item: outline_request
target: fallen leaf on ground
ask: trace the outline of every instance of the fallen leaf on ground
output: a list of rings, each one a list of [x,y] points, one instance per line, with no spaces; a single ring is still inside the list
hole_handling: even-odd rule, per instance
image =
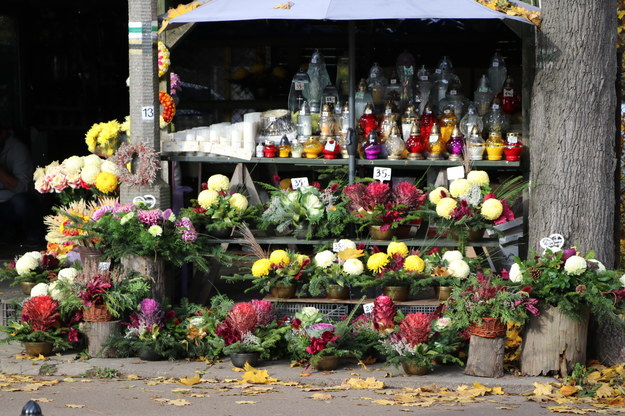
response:
[[[607,384],[606,383],[602,383],[600,387],[597,389],[595,393],[596,397],[601,398],[606,398],[611,397],[615,395],[615,390]]]
[[[385,386],[383,381],[377,381],[374,377],[370,377],[365,379],[359,378],[351,378],[345,381],[343,384],[348,386],[354,389],[383,389]]]
[[[258,402],[255,401],[235,401],[236,404],[254,404]]]
[[[191,393],[191,390],[186,388],[175,388],[177,389],[173,389],[171,392],[175,394],[184,394]]]
[[[533,384],[535,388],[533,392],[534,395],[538,396],[542,396],[551,395],[553,391],[553,387],[551,384],[547,383],[542,383],[534,382]]]
[[[562,387],[558,390],[558,393],[566,397],[571,396],[578,392],[579,388],[576,386],[574,386],[567,385]]]
[[[509,407],[502,406],[500,407],[496,407],[497,410],[514,410],[513,408]]]
[[[259,370],[253,367],[246,362],[244,368],[245,372],[242,376],[242,381],[252,384],[267,384],[272,383],[277,381],[278,379],[270,378],[267,370]]]
[[[302,377],[307,377],[311,376],[311,373],[309,372],[301,372],[300,375]]]
[[[182,406],[186,406],[191,404],[190,402],[184,399],[176,399],[158,398],[153,399],[158,402],[171,405],[180,407]]]
[[[78,381],[76,379],[69,377],[65,378],[62,381],[70,383]]]
[[[54,400],[50,399],[42,397],[43,398],[33,398],[30,400],[36,401],[34,402],[44,403],[48,403],[53,401]]]
[[[76,408],[76,409],[80,408],[84,408],[85,406],[86,405],[78,404],[65,404],[65,407],[70,408]]]
[[[496,395],[505,395],[505,393],[502,388],[503,387],[493,387],[492,390],[491,394]]]
[[[137,375],[133,374],[130,374],[126,376],[126,380],[138,380],[141,378]]]
[[[318,400],[325,401],[330,400],[334,397],[330,394],[328,393],[316,393],[311,396],[311,398],[314,400]]]
[[[181,378],[180,377],[179,382],[184,385],[191,386],[199,383],[201,379],[200,375],[196,374],[192,377],[188,378]]]
[[[242,368],[237,367],[233,367],[231,370],[234,372],[244,372],[246,371]]]

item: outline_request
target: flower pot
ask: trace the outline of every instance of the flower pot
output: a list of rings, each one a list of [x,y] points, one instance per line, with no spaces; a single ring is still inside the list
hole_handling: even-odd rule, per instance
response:
[[[110,312],[105,305],[93,305],[87,308],[83,312],[83,320],[87,322],[104,322],[116,320]]]
[[[97,268],[98,264],[101,259],[103,254],[102,250],[94,248],[95,247],[78,246],[77,249],[80,257],[81,263],[84,267]]]
[[[290,299],[295,295],[296,289],[296,285],[277,285],[271,287],[270,290],[271,295],[276,298],[286,299]]]
[[[370,226],[369,229],[369,233],[372,239],[377,240],[381,240],[386,241],[390,240],[393,236],[394,232],[391,228],[385,231],[380,231],[380,226]]]
[[[20,282],[20,286],[22,291],[25,296],[30,296],[32,288],[38,283],[32,282]]]
[[[409,286],[383,286],[383,294],[391,298],[395,302],[403,302],[408,298],[409,294]]]
[[[244,367],[246,362],[251,366],[256,366],[259,361],[259,352],[252,352],[250,353],[234,353],[230,354],[230,358],[232,363],[235,367],[242,368]]]
[[[418,365],[416,362],[412,361],[402,361],[402,367],[406,375],[415,375],[420,376],[424,375],[429,371],[427,366],[423,365]]]
[[[447,286],[434,286],[435,297],[440,301],[445,301],[449,299],[451,292],[451,287]]]
[[[47,356],[51,354],[53,347],[52,343],[46,342],[23,342],[24,349],[27,355],[36,357],[40,355]]]
[[[225,227],[227,228],[214,229],[210,231],[208,231],[208,234],[213,237],[219,239],[224,239],[230,237],[232,233],[232,227]]]
[[[506,332],[506,325],[501,322],[498,318],[484,317],[482,320],[481,326],[475,323],[471,323],[468,328],[468,332],[472,335],[479,336],[485,338],[494,338],[501,337],[505,336]]]
[[[340,358],[334,355],[324,356],[320,357],[318,361],[316,362],[315,367],[318,371],[330,371],[335,370],[339,367],[340,363]]]
[[[159,354],[151,348],[147,347],[145,347],[139,351],[138,357],[142,360],[147,361],[158,361],[165,360],[163,356]]]
[[[336,299],[343,300],[348,298],[350,292],[348,286],[341,286],[337,284],[333,284],[326,287],[326,297],[329,299]]]

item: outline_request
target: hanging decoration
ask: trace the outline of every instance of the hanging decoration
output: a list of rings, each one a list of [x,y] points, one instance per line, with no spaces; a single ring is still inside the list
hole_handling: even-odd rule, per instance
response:
[[[122,144],[116,153],[112,158],[119,170],[119,177],[122,182],[134,186],[148,186],[152,185],[156,178],[157,171],[160,166],[160,161],[157,153],[152,145],[140,141],[135,143],[129,142]],[[135,174],[128,166],[134,166]]]

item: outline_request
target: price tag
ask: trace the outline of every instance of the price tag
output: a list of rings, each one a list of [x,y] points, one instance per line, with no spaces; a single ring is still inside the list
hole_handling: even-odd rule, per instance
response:
[[[112,262],[99,262],[98,267],[98,271],[107,271],[110,269],[111,263]]]
[[[493,63],[492,61],[492,67],[496,68],[499,67],[499,63],[498,61],[494,61]]]
[[[464,178],[465,174],[464,170],[464,166],[454,166],[456,167],[451,167],[447,168],[447,177],[449,181],[452,181],[457,179]]]
[[[374,166],[373,177],[374,179],[380,181],[380,182],[389,181],[391,180],[391,176],[392,170],[391,168],[375,167]]]
[[[397,84],[397,80],[393,78],[393,79],[390,80],[390,84],[392,85],[396,85]]]
[[[482,86],[478,88],[478,92],[484,93],[488,92],[488,87]]]
[[[336,97],[334,96],[326,96],[325,98],[325,102],[329,104],[335,104],[336,102]]]
[[[303,82],[295,82],[294,85],[295,90],[298,91],[303,91],[305,87],[305,83]]]
[[[509,144],[517,144],[518,142],[518,137],[516,136],[508,136],[507,140]]]
[[[176,151],[175,144],[173,141],[164,141],[161,147],[163,152],[174,152]]]
[[[423,75],[418,78],[422,81],[428,81],[429,79],[430,78],[426,75]]]
[[[493,104],[492,107],[493,110],[496,110],[500,108],[499,104]]]
[[[449,94],[453,96],[457,95],[457,90],[455,89],[451,89],[449,92]]]
[[[503,92],[503,96],[506,97],[513,97],[514,95],[514,90],[512,89],[504,89]]]
[[[443,71],[439,68],[436,68],[435,71],[436,74],[441,74],[442,72]]]
[[[192,141],[182,141],[184,142],[179,142],[177,143],[180,148],[180,151],[185,152],[194,152],[199,150],[199,147],[198,142]]]
[[[305,186],[309,186],[309,182],[307,177],[301,177],[299,178],[292,178],[291,181],[291,185],[294,191],[295,190]]]
[[[371,75],[370,73],[370,78],[373,79],[377,78],[377,74],[376,73],[372,73]]]
[[[333,140],[331,140],[327,142],[325,146],[325,150],[332,152],[334,151],[336,147],[336,142]]]
[[[154,107],[152,106],[145,106],[141,108],[141,110],[142,120],[146,121],[150,121],[153,120],[155,116],[154,111]]]
[[[364,313],[368,314],[373,312],[374,308],[374,304],[373,302],[371,303],[363,304]]]
[[[434,143],[438,141],[439,137],[438,135],[430,135],[429,140],[430,143]]]
[[[344,250],[344,246],[343,242],[334,242],[333,245],[333,251],[337,253]]]
[[[408,76],[412,76],[414,73],[414,67],[412,66],[404,66],[404,74]]]
[[[356,92],[355,94],[355,98],[358,99],[362,99],[364,98],[364,94],[366,93],[363,92]]]

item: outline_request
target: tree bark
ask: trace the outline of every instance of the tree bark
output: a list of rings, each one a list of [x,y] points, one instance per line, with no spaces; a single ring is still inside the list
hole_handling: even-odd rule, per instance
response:
[[[562,234],[570,245],[576,245],[581,252],[595,250],[599,259],[609,266],[615,263],[614,248],[615,197],[613,178],[617,164],[615,144],[616,127],[614,117],[616,102],[615,82],[617,73],[616,52],[617,21],[615,16],[616,0],[551,0],[543,2],[541,27],[537,30],[536,73],[533,87],[530,132],[531,192],[529,210],[529,245],[537,251],[539,239],[554,233]]]
[[[494,378],[495,377],[503,377],[504,373],[504,337],[490,338],[486,338],[475,335],[471,335],[467,363],[465,369],[465,374],[473,376],[486,377]]]

